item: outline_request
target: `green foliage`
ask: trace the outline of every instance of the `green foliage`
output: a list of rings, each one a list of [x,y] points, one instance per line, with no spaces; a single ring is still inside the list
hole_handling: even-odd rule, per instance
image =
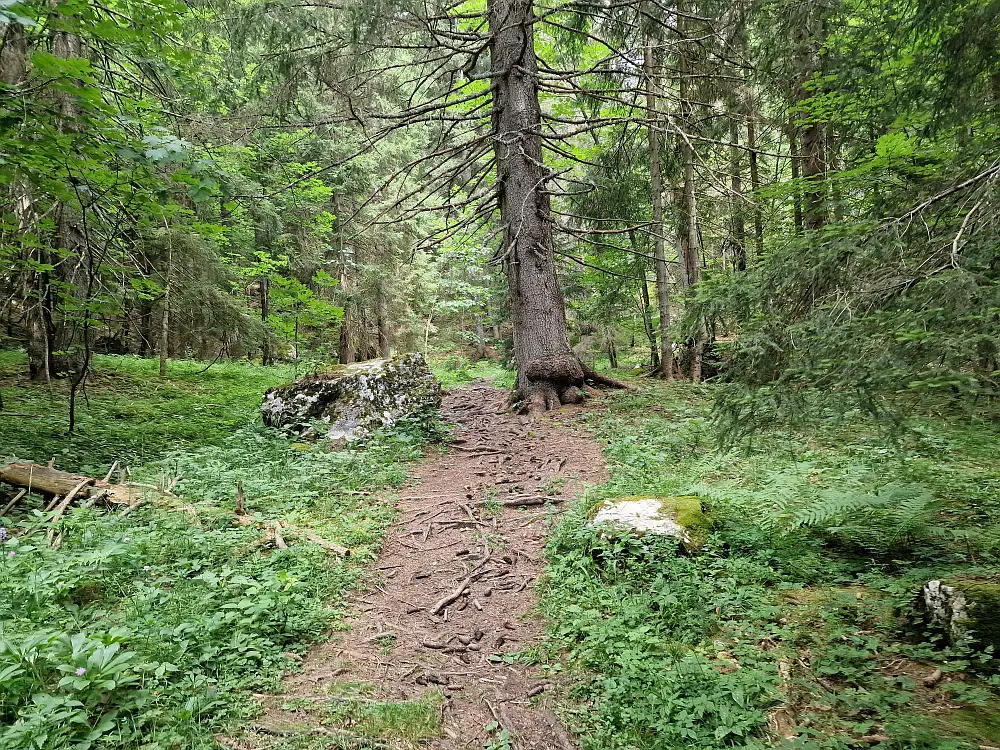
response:
[[[291,367],[256,367],[247,364],[217,363],[207,369],[205,363],[173,361],[165,379],[156,378],[158,363],[153,360],[119,356],[96,356],[84,397],[77,406],[77,428],[72,435],[66,435],[68,414],[66,383],[56,382],[44,388],[24,381],[25,356],[14,352],[0,352],[0,391],[7,411],[38,415],[24,418],[1,418],[0,440],[5,456],[45,462],[53,456],[59,469],[82,471],[103,475],[114,461],[131,466],[159,458],[170,449],[218,444],[232,436],[233,432],[258,420],[260,394],[267,388],[288,382],[292,377]]]
[[[480,379],[488,379],[495,385],[499,387],[513,387],[514,379],[516,374],[511,370],[501,367],[498,363],[488,360],[480,360],[476,362],[470,362],[457,354],[443,359],[433,357],[429,363],[435,376],[442,384],[444,388],[453,388]]]
[[[787,428],[757,433],[754,450],[718,450],[708,423],[710,388],[643,385],[637,393],[615,395],[603,409],[590,413],[591,428],[606,441],[612,477],[568,511],[550,542],[542,606],[551,623],[544,661],[571,677],[565,718],[582,733],[584,748],[779,747],[846,750],[855,737],[886,734],[886,747],[964,748],[993,742],[991,730],[971,729],[956,710],[941,711],[932,725],[915,719],[936,697],[919,682],[938,665],[947,672],[981,668],[989,658],[944,646],[933,631],[915,633],[914,598],[924,582],[936,578],[972,576],[994,564],[1000,502],[994,425],[924,419],[902,445],[879,437],[875,422],[830,416],[822,430]],[[679,554],[676,543],[647,538],[603,539],[586,526],[593,507],[604,499],[630,495],[698,496],[715,521],[714,531],[698,555]],[[953,706],[990,712],[1000,707],[991,682],[964,675]],[[798,739],[781,743],[768,723],[779,709],[790,714]]]
[[[287,377],[287,370],[231,364],[196,376],[194,367],[175,366],[168,382],[160,381],[146,362],[103,358],[97,362],[96,382],[126,383],[133,412],[115,414],[114,422],[86,436],[93,442],[118,432],[110,449],[121,455],[144,455],[147,463],[133,469],[133,480],[160,487],[175,477],[176,502],[154,500],[129,514],[92,508],[74,508],[60,521],[61,547],[46,546],[44,532],[28,533],[40,514],[35,500],[6,520],[0,567],[0,746],[14,750],[71,748],[214,748],[213,732],[253,711],[248,692],[275,689],[282,675],[296,665],[286,654],[302,652],[341,618],[344,597],[375,550],[392,516],[391,506],[372,502],[371,494],[399,484],[405,477],[404,463],[420,456],[425,435],[409,426],[376,437],[362,449],[333,452],[291,441],[254,423],[264,386]],[[259,544],[265,525],[281,520],[351,549],[352,557],[343,559],[302,538],[290,538],[290,549],[270,551]],[[59,442],[25,428],[6,432],[5,445],[17,455],[57,453]],[[199,435],[185,426],[209,400],[228,409],[226,420]],[[121,393],[94,391],[92,418],[120,403]],[[236,480],[243,484],[250,526],[234,521]],[[76,444],[66,461],[85,466],[86,443]],[[44,386],[18,391],[25,398],[50,398]],[[144,433],[150,413],[174,415]],[[193,386],[211,384],[210,396]]]

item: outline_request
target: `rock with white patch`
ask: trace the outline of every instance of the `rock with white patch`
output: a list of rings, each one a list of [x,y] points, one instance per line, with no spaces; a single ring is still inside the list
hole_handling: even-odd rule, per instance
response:
[[[985,578],[958,578],[949,580],[931,580],[922,587],[918,602],[924,610],[931,625],[943,632],[951,645],[967,645],[979,650],[991,647],[994,654],[1000,654],[1000,580]]]
[[[338,445],[366,437],[379,428],[391,426],[405,419],[433,419],[437,414],[441,401],[441,386],[429,369],[422,355],[418,353],[336,367],[331,372],[308,376],[288,385],[271,389],[265,393],[261,410],[264,424],[304,437],[325,438]]]
[[[696,552],[705,542],[711,525],[710,521],[703,511],[700,499],[696,497],[674,497],[635,496],[605,500],[596,507],[589,525],[604,537],[625,534],[641,537],[648,535],[666,537],[678,540],[683,548],[690,552]]]

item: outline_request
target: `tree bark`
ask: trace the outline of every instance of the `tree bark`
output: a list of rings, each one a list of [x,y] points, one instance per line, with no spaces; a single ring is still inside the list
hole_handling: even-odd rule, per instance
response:
[[[803,217],[800,184],[798,183],[801,173],[798,146],[797,129],[794,123],[790,123],[788,129],[789,150],[791,166],[791,173],[794,187],[793,204],[793,218],[795,233],[800,235],[803,230]]]
[[[558,283],[553,252],[550,200],[546,187],[552,172],[544,166],[540,134],[541,117],[537,86],[538,74],[533,32],[534,16],[531,0],[489,0],[490,54],[494,87],[492,121],[497,163],[497,184],[501,220],[503,227],[501,254],[506,264],[514,332],[514,350],[518,371],[516,391],[536,410],[558,407],[560,383],[549,378],[540,370],[534,379],[528,375],[533,362],[559,356],[574,359],[569,346],[564,301]]]
[[[384,281],[380,280],[378,284],[377,293],[377,325],[379,357],[384,358],[390,357],[391,352],[391,327],[389,321],[389,311],[388,298],[385,290]]]
[[[732,117],[730,121],[730,135],[731,145],[730,154],[731,188],[732,193],[731,200],[731,234],[733,266],[737,271],[745,271],[747,266],[746,239],[746,229],[743,214],[744,197],[742,185],[740,140],[740,125],[737,117]]]
[[[814,230],[822,228],[826,224],[825,175],[827,170],[826,123],[816,121],[805,112],[799,112],[806,116],[806,124],[801,127],[801,147],[802,179],[805,184],[804,193],[803,222],[806,229]],[[825,22],[820,8],[807,4],[803,8],[804,17],[798,30],[800,47],[800,74],[798,96],[799,103],[809,100],[817,93],[808,89],[807,85],[821,69],[820,47],[823,42],[823,34]]]
[[[337,220],[340,269],[340,288],[344,298],[344,302],[340,324],[338,352],[338,363],[343,364],[350,364],[356,362],[356,341],[355,330],[357,309],[353,296],[354,292],[344,235],[343,221]],[[335,213],[340,217],[340,207],[335,196],[334,203]]]
[[[165,377],[167,373],[167,367],[170,325],[170,296],[172,276],[172,240],[170,227],[165,224],[165,234],[168,248],[163,299],[163,306],[159,346],[159,377]]]
[[[267,323],[270,312],[269,306],[270,300],[269,290],[270,282],[269,276],[260,276],[259,285],[259,294],[261,313],[261,321],[263,325],[262,358],[262,365],[267,366],[274,364],[274,355],[271,344],[270,333]]]
[[[9,463],[0,465],[0,482],[25,489],[38,494],[55,497],[65,497],[76,488],[76,497],[87,498],[101,493],[110,503],[131,505],[139,501],[142,495],[141,488],[113,484],[107,481],[70,473],[31,463]]]
[[[759,259],[764,253],[763,239],[763,219],[759,201],[760,178],[759,171],[756,129],[756,111],[754,107],[748,105],[747,136],[750,168],[751,190],[755,203],[753,211],[754,235],[756,253]]]
[[[23,307],[22,313],[26,332],[26,347],[29,365],[29,377],[33,380],[49,379],[55,375],[56,369],[52,354],[53,350],[46,299],[48,288],[45,273],[30,269],[31,265],[42,265],[48,261],[41,242],[27,243],[26,258],[32,262],[18,281]],[[0,23],[0,81],[12,89],[23,85],[28,79],[28,46],[23,27],[16,22]],[[11,185],[11,199],[19,237],[24,238],[38,233],[38,220],[32,188],[23,176],[15,172]]]
[[[656,126],[658,119],[658,98],[656,89],[653,44],[650,40],[644,48],[644,68],[648,124],[647,131],[650,166],[652,217],[652,229],[654,233],[654,260],[659,321],[660,350],[656,370],[657,374],[666,379],[672,379],[674,370],[672,341],[670,335],[670,281],[665,252],[663,210],[663,193],[660,160],[660,141]]]
[[[698,220],[694,165],[696,152],[690,141],[682,134],[679,138],[679,148],[683,172],[683,188],[680,196],[681,200],[679,230],[679,257],[685,294],[690,303],[694,286],[700,281],[701,259],[701,245]],[[688,53],[682,47],[678,61],[679,83],[679,97],[682,119],[688,129],[693,126],[693,108],[689,95],[690,84],[688,80],[691,65]],[[690,376],[694,384],[701,381],[702,364],[707,338],[707,326],[703,316],[699,316],[693,338]],[[686,41],[686,15],[679,15],[678,26],[681,35]]]
[[[59,249],[53,262],[55,283],[49,283],[44,297],[48,319],[50,343],[49,352],[56,376],[63,377],[80,370],[84,359],[79,333],[86,325],[72,319],[66,310],[79,310],[88,303],[80,298],[86,275],[85,269],[89,262],[86,257],[90,251],[81,227],[83,218],[73,205],[66,202],[58,202],[56,208],[56,239]],[[75,95],[71,91],[59,90],[55,94],[59,112],[58,128],[61,133],[74,134],[80,131],[80,108]],[[58,30],[52,35],[52,52],[54,56],[65,59],[81,58],[83,54],[82,38],[68,31]],[[53,14],[59,14],[59,4],[54,0],[50,4]]]
[[[640,294],[640,302],[644,331],[649,345],[650,361],[649,359],[650,367],[654,372],[659,370],[660,363],[659,352],[657,345],[656,334],[652,325],[651,304],[647,281],[645,275],[647,271],[643,267],[643,277],[639,286]]]
[[[484,321],[483,317],[486,311],[477,309],[474,313],[474,325],[475,347],[473,361],[476,362],[486,358],[487,354],[487,348]]]

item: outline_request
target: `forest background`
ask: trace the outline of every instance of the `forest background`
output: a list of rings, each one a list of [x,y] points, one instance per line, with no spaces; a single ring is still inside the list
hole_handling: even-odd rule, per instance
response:
[[[21,539],[46,518],[41,503],[6,518],[0,569],[0,737],[5,747],[214,747],[213,734],[254,714],[252,691],[275,689],[290,660],[341,618],[344,598],[376,551],[391,511],[366,499],[397,485],[429,435],[407,427],[354,452],[309,451],[253,426],[262,389],[326,366],[416,349],[428,352],[448,385],[486,374],[511,384],[514,349],[513,309],[497,171],[496,96],[505,96],[492,54],[489,14],[521,14],[542,125],[529,131],[542,156],[534,164],[574,353],[640,388],[594,405],[588,421],[606,445],[613,478],[574,506],[550,543],[550,586],[542,591],[551,640],[524,658],[556,677],[573,675],[564,717],[585,748],[758,747],[781,743],[771,723],[777,707],[792,706],[798,721],[795,748],[976,748],[1000,745],[993,656],[912,629],[913,594],[930,578],[994,579],[1000,540],[995,411],[999,312],[997,235],[1000,83],[997,2],[737,2],[632,0],[586,3],[227,2],[0,2],[0,404],[3,452],[101,476],[116,461],[135,467],[135,479],[160,487],[176,479],[203,521],[149,507],[127,516],[82,508],[59,521],[68,541],[60,548]],[[604,567],[585,534],[586,513],[604,497],[646,493],[700,496],[718,526],[701,557],[632,549],[629,565]],[[357,554],[335,565],[306,544],[268,556],[243,554],[257,532],[231,527],[232,487],[242,477],[257,512],[315,526]],[[663,386],[625,371],[695,382]],[[937,668],[945,674],[940,689],[922,683]]]
[[[3,110],[0,177],[6,187],[0,241],[5,342],[27,348],[30,377],[82,383],[91,352],[203,358],[248,357],[261,361],[348,362],[430,344],[462,345],[473,359],[494,354],[509,362],[513,351],[510,290],[497,273],[504,266],[490,109],[501,76],[489,69],[486,7],[342,6],[312,3],[171,4],[13,3],[1,7]],[[996,386],[996,124],[1000,79],[992,28],[996,9],[988,3],[743,3],[682,6],[632,2],[537,6],[534,28],[545,198],[573,346],[586,359],[602,351],[615,367],[622,349],[659,374],[702,380],[726,360],[726,379],[754,389],[729,388],[730,430],[745,431],[780,412],[799,412],[808,393],[889,414],[896,396],[949,390],[960,397],[992,394]]]

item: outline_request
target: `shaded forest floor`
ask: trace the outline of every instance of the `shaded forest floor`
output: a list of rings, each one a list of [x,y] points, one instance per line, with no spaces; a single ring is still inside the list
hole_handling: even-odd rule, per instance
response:
[[[64,747],[98,741],[113,749],[419,747],[508,749],[576,745],[586,750],[755,747],[962,750],[1000,747],[996,663],[979,649],[948,646],[914,617],[915,594],[927,579],[997,579],[1000,544],[1000,429],[981,415],[929,410],[893,441],[857,414],[759,434],[750,448],[721,452],[715,444],[710,406],[717,387],[637,381],[637,392],[616,393],[536,422],[497,412],[503,392],[473,379],[503,372],[454,359],[436,368],[449,387],[443,417],[456,428],[427,434],[406,426],[353,451],[330,452],[284,438],[256,424],[261,392],[293,376],[291,369],[173,362],[166,380],[156,377],[156,361],[101,356],[80,411],[80,433],[67,438],[64,393],[21,380],[21,355],[0,354],[0,389],[8,412],[39,414],[39,418],[0,418],[0,453],[101,475],[117,460],[140,482],[176,488],[179,507],[146,506],[129,515],[80,508],[61,520],[66,542],[57,550],[25,531],[41,518],[39,503],[20,504],[3,522],[9,531],[0,565],[0,747]],[[632,495],[697,496],[713,520],[714,532],[698,556],[679,555],[671,544],[597,539],[585,524],[594,505],[606,498]],[[261,543],[266,526],[280,519],[352,549],[343,559],[301,540],[277,550]],[[236,481],[244,483],[252,525],[235,523]],[[435,607],[470,576],[468,595]],[[552,505],[507,506],[538,497],[555,498]]]

